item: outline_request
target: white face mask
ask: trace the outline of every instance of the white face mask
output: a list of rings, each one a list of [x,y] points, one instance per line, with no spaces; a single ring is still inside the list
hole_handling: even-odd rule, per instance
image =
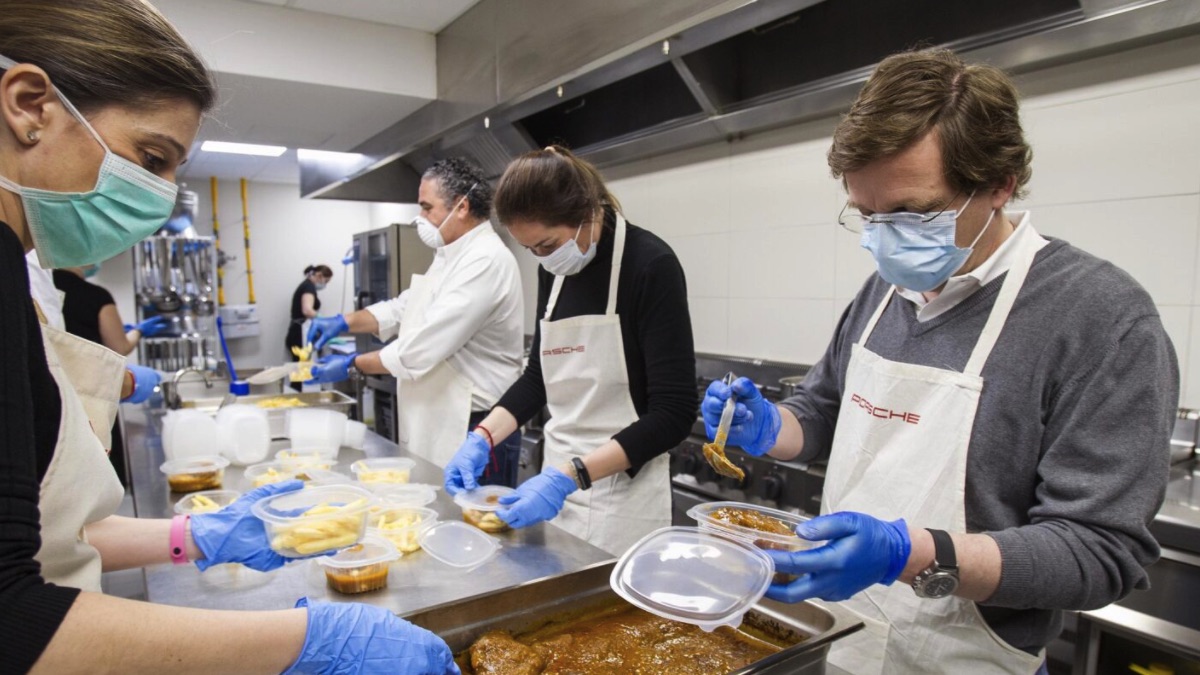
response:
[[[577,240],[582,228],[581,223],[574,238],[568,241],[547,256],[535,256],[541,266],[551,273],[558,276],[568,276],[576,274],[586,267],[595,257],[597,248],[594,238],[595,223],[593,220],[589,242],[591,243],[586,252],[580,250]]]
[[[455,204],[440,225],[435,226],[426,218],[422,216],[418,216],[414,222],[416,223],[419,237],[424,244],[435,249],[443,247],[447,244],[439,231],[449,220],[457,209],[466,199],[475,186],[473,185]]]

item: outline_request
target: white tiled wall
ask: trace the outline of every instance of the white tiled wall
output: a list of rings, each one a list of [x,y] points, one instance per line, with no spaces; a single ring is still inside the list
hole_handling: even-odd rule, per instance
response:
[[[607,171],[613,192],[621,199],[630,220],[659,234],[677,250],[687,274],[693,325],[699,350],[812,363],[822,355],[839,315],[873,268],[869,255],[858,247],[857,237],[834,224],[845,194],[829,175],[824,156],[836,119],[825,119],[724,144],[689,150]],[[1200,45],[1200,38],[1190,38],[1025,75],[1017,80],[1024,94],[1023,121],[1034,152],[1034,172],[1027,200],[1011,209],[1033,209],[1033,222],[1041,232],[1067,240],[1124,268],[1146,287],[1155,299],[1180,358],[1184,405],[1200,406]]]

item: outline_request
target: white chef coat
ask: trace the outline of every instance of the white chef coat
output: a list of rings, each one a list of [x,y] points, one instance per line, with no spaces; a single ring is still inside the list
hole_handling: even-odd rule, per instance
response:
[[[519,270],[515,258],[489,223],[485,221],[457,240],[438,249],[426,277],[439,279],[423,318],[423,326],[406,328],[405,334],[384,347],[380,354],[382,365],[399,380],[419,379],[444,360],[473,384],[472,411],[489,410],[520,374],[524,331],[523,300]],[[379,339],[387,340],[397,336],[407,300],[405,293],[396,298],[366,307],[379,323]]]
[[[897,287],[897,294],[917,305],[917,322],[924,323],[943,314],[956,306],[980,288],[1007,272],[1019,255],[1036,252],[1049,243],[1034,230],[1031,224],[1030,213],[1026,211],[1008,214],[1018,222],[1015,230],[988,259],[973,270],[962,275],[951,277],[938,295],[927,301],[922,293]]]
[[[63,293],[56,288],[53,279],[52,272],[41,267],[34,249],[27,253],[26,258],[32,298],[38,303],[50,326],[59,330],[66,330],[62,311],[63,299]]]

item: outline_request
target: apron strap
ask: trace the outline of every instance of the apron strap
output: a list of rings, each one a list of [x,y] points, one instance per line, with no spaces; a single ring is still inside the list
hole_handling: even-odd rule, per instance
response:
[[[606,315],[610,316],[615,314],[619,276],[622,264],[626,232],[626,222],[622,214],[618,212],[616,216],[616,227],[614,245],[614,250],[606,311]],[[549,322],[558,299],[566,276],[556,275],[543,319]]]
[[[987,321],[967,363],[964,374],[979,376],[999,337],[1032,265],[1036,250],[1029,250],[1021,253],[1006,274],[1004,282]]]
[[[864,347],[882,315],[894,294],[896,288],[893,284],[885,294],[878,306],[866,325],[860,338],[858,344]]]

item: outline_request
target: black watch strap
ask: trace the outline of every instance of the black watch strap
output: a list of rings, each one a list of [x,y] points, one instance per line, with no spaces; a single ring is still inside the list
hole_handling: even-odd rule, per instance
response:
[[[935,566],[944,569],[953,569],[957,568],[957,563],[954,545],[950,534],[945,531],[933,529],[926,529],[932,536],[935,548]]]
[[[572,462],[573,467],[574,467],[580,489],[585,490],[589,489],[592,484],[588,471],[582,459],[578,457],[573,457]]]

